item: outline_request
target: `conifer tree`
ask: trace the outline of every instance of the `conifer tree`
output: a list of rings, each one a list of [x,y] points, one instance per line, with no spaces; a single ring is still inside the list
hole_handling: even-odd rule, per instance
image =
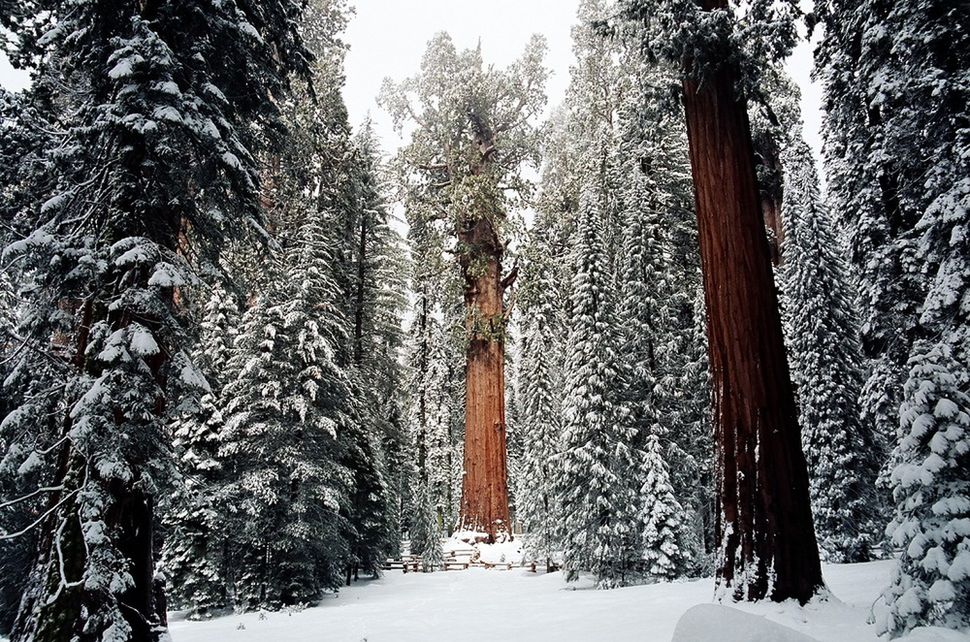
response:
[[[50,417],[60,416],[56,397],[44,393],[63,379],[54,364],[39,364],[17,358],[20,351],[35,349],[34,345],[24,341],[21,333],[23,306],[18,302],[14,285],[4,272],[0,272],[0,321],[2,325],[0,349],[2,360],[0,367],[0,418],[0,476],[0,497],[28,497],[19,503],[27,506],[26,510],[16,510],[18,504],[6,506],[0,512],[0,533],[14,533],[26,531],[19,537],[0,539],[0,635],[8,634],[14,622],[33,562],[37,541],[36,532],[28,528],[44,505],[30,496],[52,472],[51,464],[38,455],[30,454],[42,448],[43,441],[34,436],[35,441],[17,440],[17,433],[10,433],[4,422],[14,409],[23,408],[24,400],[31,397],[45,399],[47,403],[35,403],[30,406],[32,416],[27,420],[45,428],[35,429],[39,435],[54,429]],[[10,420],[17,420],[17,415],[11,415]],[[26,371],[24,366],[30,366],[32,370]]]
[[[349,391],[348,420],[338,435],[343,465],[353,478],[343,516],[349,525],[345,533],[349,550],[344,571],[348,584],[363,571],[375,575],[398,537],[394,506],[401,498],[395,497],[389,450],[403,447],[398,391],[400,373],[395,352],[401,345],[400,315],[403,305],[400,251],[396,234],[389,227],[377,142],[366,122],[357,136],[353,136],[342,94],[344,57],[348,46],[340,39],[351,11],[343,0],[317,0],[309,4],[301,29],[315,58],[309,84],[295,87],[285,110],[291,130],[281,154],[268,160],[274,191],[270,199],[280,224],[277,237],[286,244],[295,230],[308,223],[320,228],[320,244],[326,248],[327,259],[324,273],[333,286],[324,306],[314,309],[321,322],[336,323],[342,338],[333,342],[335,366],[345,374]],[[298,270],[292,263],[285,269]]]
[[[821,570],[813,530],[805,465],[764,228],[745,93],[757,91],[765,68],[789,53],[796,39],[797,3],[756,0],[734,13],[726,0],[687,2],[659,0],[622,0],[622,13],[640,37],[646,56],[680,66],[704,278],[714,417],[718,507],[715,538],[720,545],[717,567],[718,590],[737,599],[809,600],[822,585]]]
[[[40,287],[40,283],[18,278],[15,265],[4,262],[0,276],[0,413],[0,499],[20,498],[43,486],[54,474],[54,462],[44,457],[29,457],[33,450],[45,451],[45,443],[55,443],[59,430],[56,419],[64,414],[63,400],[54,393],[65,380],[59,359],[29,358],[45,354],[47,337],[38,337],[32,334],[33,314],[46,314],[49,309],[45,303],[35,307],[28,297],[20,296],[20,288]],[[53,130],[27,97],[0,89],[0,119],[6,124],[0,130],[0,186],[0,218],[4,223],[0,236],[0,247],[17,239],[18,229],[12,225],[20,218],[47,179],[41,168],[50,167],[44,160],[45,151],[53,145]],[[34,560],[37,544],[36,530],[27,528],[46,508],[43,495],[27,499],[0,511],[0,533],[15,533],[27,530],[22,536],[0,540],[0,634],[8,635],[16,617]],[[21,432],[12,429],[18,422],[30,430]],[[65,328],[70,320],[61,318],[61,325]],[[26,460],[33,462],[23,469]]]
[[[544,154],[547,159],[538,206],[541,214],[532,233],[547,238],[555,301],[569,303],[569,262],[561,259],[575,229],[580,183],[591,182],[609,196],[603,199],[607,254],[617,286],[624,290],[616,322],[623,327],[625,366],[636,372],[624,394],[639,427],[636,445],[642,449],[650,421],[643,418],[646,409],[665,418],[663,443],[676,471],[677,495],[691,516],[683,521],[696,531],[688,540],[713,543],[713,494],[695,481],[710,467],[704,346],[697,332],[684,333],[682,328],[695,326],[694,305],[700,286],[696,233],[681,106],[670,97],[677,76],[666,63],[641,60],[639,40],[622,31],[611,36],[604,32],[602,21],[617,13],[616,3],[600,0],[581,2],[573,35],[577,65],[570,70],[570,84],[562,107],[554,112],[549,124]],[[631,253],[625,246],[632,234],[642,238],[643,251]],[[563,345],[567,333],[560,320],[553,330],[556,345]],[[651,228],[644,237],[640,221]]]
[[[417,503],[418,511],[417,519],[419,523],[418,531],[421,535],[420,544],[420,552],[423,572],[432,572],[443,569],[444,557],[441,534],[442,530],[440,521],[435,509],[429,489],[425,487],[420,493]]]
[[[438,326],[432,338],[433,344],[427,381],[427,390],[429,409],[427,432],[427,485],[436,521],[439,525],[438,531],[452,527],[457,523],[458,515],[453,512],[454,505],[452,501],[452,462],[454,458],[451,425],[453,410],[453,399],[448,390],[448,379],[451,374],[446,349],[446,341],[442,328]]]
[[[61,462],[43,486],[58,489],[45,494],[37,559],[12,638],[39,642],[69,639],[155,640],[165,635],[164,601],[154,573],[153,525],[160,486],[172,477],[174,460],[167,425],[206,389],[204,379],[191,364],[181,304],[195,282],[194,268],[213,259],[229,234],[261,225],[255,152],[279,132],[278,105],[291,72],[306,69],[306,54],[297,30],[300,5],[257,6],[245,1],[196,5],[122,2],[71,5],[45,0],[31,0],[18,7],[22,22],[4,45],[13,62],[34,67],[35,83],[25,97],[52,127],[58,142],[42,150],[43,162],[32,167],[41,180],[13,225],[19,239],[5,249],[6,260],[18,263],[18,282],[43,284],[29,294],[34,319],[29,331],[44,356],[59,361],[66,372],[58,430],[45,439],[49,459]],[[24,409],[6,422],[12,433],[37,435],[31,427],[18,423],[30,413]]]
[[[598,196],[587,187],[583,193],[575,246],[576,273],[573,278],[569,338],[566,345],[565,383],[563,400],[563,430],[557,458],[556,487],[562,515],[564,569],[568,581],[577,579],[581,571],[595,575],[598,586],[608,588],[631,582],[635,573],[635,565],[640,556],[640,513],[634,486],[639,477],[633,445],[635,431],[618,395],[623,382],[618,356],[618,335],[614,326],[615,298],[614,283],[603,245]]]
[[[217,282],[203,311],[197,348],[191,356],[206,378],[210,390],[201,399],[197,410],[174,422],[174,447],[180,458],[180,469],[184,482],[169,501],[165,516],[166,536],[161,565],[169,587],[169,600],[173,607],[191,610],[190,617],[208,617],[212,610],[229,606],[231,592],[229,569],[229,534],[225,527],[224,516],[212,493],[213,489],[223,482],[225,473],[219,451],[222,444],[223,419],[221,410],[224,406],[222,391],[241,317],[235,298]]]
[[[420,292],[416,301],[415,317],[412,323],[408,360],[410,375],[408,383],[409,403],[410,443],[416,455],[413,465],[413,482],[420,484],[437,520],[449,528],[454,525],[457,516],[453,511],[453,476],[452,463],[454,458],[452,432],[453,399],[448,389],[448,380],[452,376],[446,346],[447,339],[439,321],[440,309],[429,292]],[[423,289],[429,286],[425,284],[418,286]]]
[[[661,446],[659,436],[654,432],[646,437],[641,466],[644,472],[644,482],[640,490],[644,524],[642,544],[647,573],[653,579],[667,581],[682,577],[688,569],[690,550],[688,524],[684,521],[685,512],[675,497],[670,483],[664,450]]]
[[[669,244],[658,221],[662,211],[671,200],[646,173],[645,167],[657,159],[630,149],[626,159],[624,181],[628,188],[624,195],[625,220],[621,236],[620,279],[622,297],[617,314],[622,345],[619,357],[623,386],[619,393],[632,422],[633,432],[629,446],[636,458],[636,468],[630,472],[639,489],[644,528],[642,546],[649,575],[659,579],[672,579],[687,571],[688,523],[670,485],[670,473],[659,438],[668,434],[667,428],[661,425],[660,405],[658,391],[663,347],[656,344],[662,338],[659,327],[666,324],[667,310],[661,300],[667,293],[669,273],[664,268],[669,251]]]
[[[781,280],[786,309],[787,343],[792,362],[793,381],[797,387],[803,443],[810,477],[810,492],[820,548],[833,561],[848,562],[868,561],[879,528],[875,526],[880,504],[876,488],[876,476],[886,453],[872,426],[861,424],[858,402],[862,384],[861,357],[850,276],[830,216],[822,203],[810,149],[802,140],[787,144],[781,155],[784,172],[785,198],[781,209],[785,232],[784,257]]]
[[[863,313],[863,353],[871,359],[870,376],[863,389],[864,418],[886,434],[897,434],[889,474],[897,509],[888,534],[905,552],[886,598],[891,616],[881,624],[893,636],[923,624],[966,627],[969,590],[956,559],[967,544],[967,532],[945,530],[944,521],[966,519],[966,490],[954,481],[966,478],[966,438],[957,436],[966,411],[964,396],[970,377],[970,327],[967,304],[970,245],[966,214],[970,191],[966,130],[968,95],[966,70],[970,64],[970,19],[958,6],[928,0],[908,3],[848,2],[832,0],[816,6],[826,34],[818,53],[819,74],[826,90],[826,162],[836,209],[849,231],[850,256],[858,271]],[[943,527],[947,544],[937,546],[939,529]]]
[[[917,345],[900,412],[899,441],[893,458],[898,463],[891,476],[896,512],[887,530],[893,545],[903,550],[892,583],[885,596],[889,611],[878,624],[882,631],[897,632],[928,624],[964,630],[970,626],[970,611],[967,607],[967,597],[970,592],[970,516],[970,450],[966,436],[970,426],[970,395],[966,393],[968,382],[954,377],[953,356],[936,348]]]
[[[527,549],[529,554],[546,560],[547,572],[552,570],[552,557],[557,550],[560,516],[554,479],[555,465],[554,458],[558,450],[562,422],[559,395],[560,368],[555,356],[561,341],[557,331],[562,327],[555,301],[556,285],[554,271],[555,264],[543,227],[537,225],[533,231],[523,278],[522,293],[526,327],[522,341],[521,367],[519,376],[522,404],[521,420],[523,436],[522,472],[517,494],[517,517],[528,534]]]
[[[406,122],[418,125],[399,155],[404,183],[410,187],[415,214],[428,221],[445,220],[463,278],[466,336],[464,469],[461,505],[461,529],[483,533],[490,541],[509,532],[505,406],[505,340],[507,317],[505,294],[517,273],[503,273],[503,259],[510,228],[509,210],[527,185],[521,166],[536,161],[536,130],[533,122],[545,100],[543,88],[547,72],[541,65],[546,43],[538,35],[530,41],[521,59],[503,71],[484,65],[481,49],[458,51],[448,34],[438,34],[429,43],[419,75],[396,84],[387,79],[382,90],[381,102],[401,128]]]
[[[353,472],[345,466],[343,431],[355,421],[346,374],[336,363],[336,344],[347,341],[336,301],[336,285],[326,272],[332,259],[318,229],[311,222],[302,226],[284,257],[282,277],[246,313],[229,367],[232,378],[225,387],[226,415],[225,440],[220,452],[233,471],[217,498],[227,507],[238,551],[235,596],[240,606],[277,608],[318,598],[321,590],[339,586],[348,556],[346,508],[353,485]]]

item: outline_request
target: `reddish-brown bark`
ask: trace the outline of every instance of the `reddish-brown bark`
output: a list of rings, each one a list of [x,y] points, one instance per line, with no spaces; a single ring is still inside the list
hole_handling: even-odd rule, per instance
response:
[[[460,529],[487,533],[490,540],[502,533],[509,533],[509,506],[508,502],[504,364],[504,335],[505,327],[504,286],[501,275],[503,247],[489,220],[485,217],[467,222],[459,234],[460,240],[468,250],[462,257],[461,265],[465,283],[466,333],[466,417]]]
[[[685,79],[685,105],[703,268],[713,394],[718,512],[715,536],[720,545],[717,573],[719,586],[737,599],[808,600],[823,583],[809,502],[808,481],[775,292],[756,176],[749,122],[744,103],[735,90],[736,74],[727,64],[705,75],[702,83]],[[704,0],[705,9],[727,6],[725,0]]]
[[[780,266],[783,261],[784,229],[782,215],[783,195],[782,172],[777,141],[769,135],[763,135],[756,147],[755,152],[762,174],[766,178],[767,184],[760,184],[760,190],[761,208],[765,227],[768,237],[770,255],[773,265]]]

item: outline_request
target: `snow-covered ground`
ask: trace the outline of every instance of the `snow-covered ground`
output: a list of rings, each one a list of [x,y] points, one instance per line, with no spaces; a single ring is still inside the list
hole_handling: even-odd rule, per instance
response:
[[[440,640],[481,641],[544,641],[633,640],[650,642],[670,640],[680,617],[692,606],[712,602],[713,580],[648,585],[605,591],[566,587],[560,574],[533,574],[522,568],[507,571],[474,569],[463,571],[408,574],[393,570],[378,580],[362,581],[302,612],[234,615],[205,622],[172,621],[171,634],[174,642],[424,642]],[[882,561],[864,564],[825,566],[825,579],[834,597],[801,608],[794,604],[747,604],[731,606],[761,616],[821,641],[858,642],[876,639],[874,627],[867,624],[870,607],[888,581],[893,562]],[[963,636],[940,630],[925,631],[917,638],[921,642],[966,640]],[[719,630],[718,610],[708,610],[708,630]],[[695,618],[691,624],[695,632],[706,628]],[[716,642],[727,639],[721,632]]]

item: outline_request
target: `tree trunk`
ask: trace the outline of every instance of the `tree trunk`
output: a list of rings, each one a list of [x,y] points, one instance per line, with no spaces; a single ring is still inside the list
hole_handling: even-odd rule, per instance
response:
[[[735,89],[736,72],[725,65],[706,74],[700,83],[689,77],[684,83],[686,116],[697,212],[706,302],[710,366],[712,374],[718,514],[715,536],[720,546],[717,563],[717,589],[738,599],[755,600],[767,597],[777,601],[793,598],[805,603],[823,585],[810,508],[806,467],[801,448],[793,393],[785,351],[757,183],[749,123],[745,106]],[[727,6],[726,0],[703,0],[704,9]]]
[[[768,241],[771,260],[774,266],[779,266],[783,263],[784,230],[782,216],[783,190],[783,177],[779,154],[778,143],[771,137],[765,134],[756,150],[756,154],[763,175],[768,184],[761,184],[759,189],[764,224],[768,237]]]
[[[783,183],[783,170],[780,159],[780,151],[778,137],[781,126],[776,116],[767,104],[762,105],[764,117],[771,124],[752,135],[759,189],[759,194],[765,230],[767,234],[771,260],[774,266],[781,266],[783,259],[784,229],[782,219],[782,210],[784,190]]]
[[[418,402],[418,421],[416,441],[418,477],[423,486],[427,486],[429,479],[427,468],[427,440],[428,436],[427,427],[427,390],[422,385]],[[430,348],[428,340],[428,315],[430,314],[428,296],[425,290],[427,286],[422,285],[421,300],[421,308],[418,319],[420,338],[419,366],[420,370],[419,374],[423,376],[428,370],[430,358],[429,356]]]
[[[364,300],[366,285],[366,270],[368,222],[366,211],[361,213],[358,247],[355,301],[354,336],[354,364],[359,367],[363,359],[363,334]]]
[[[461,530],[487,533],[489,542],[501,534],[510,534],[507,477],[504,362],[505,313],[503,299],[504,289],[501,274],[503,248],[487,216],[466,222],[458,237],[468,250],[460,257],[465,286],[466,334],[466,418],[461,513]]]

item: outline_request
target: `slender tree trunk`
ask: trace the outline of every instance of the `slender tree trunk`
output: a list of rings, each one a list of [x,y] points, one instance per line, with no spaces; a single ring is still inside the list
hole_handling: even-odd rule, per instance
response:
[[[762,211],[765,226],[769,234],[768,240],[771,262],[776,266],[781,266],[783,259],[782,253],[784,242],[784,230],[782,222],[781,203],[778,201],[769,197],[762,198]]]
[[[713,389],[718,516],[716,525],[718,589],[738,599],[809,600],[823,583],[810,508],[807,473],[801,446],[792,386],[785,351],[758,189],[750,131],[745,105],[735,90],[736,73],[725,65],[705,75],[702,83],[685,79],[685,107],[696,203],[707,312],[709,354]],[[702,0],[705,9],[727,6],[726,0]]]
[[[507,477],[504,362],[505,313],[503,300],[504,290],[501,273],[503,248],[492,226],[486,217],[468,221],[458,237],[468,250],[462,255],[461,264],[465,285],[466,335],[466,418],[461,513],[461,529],[487,533],[490,542],[500,534],[510,534]]]
[[[764,223],[768,236],[770,255],[773,265],[780,266],[783,261],[784,229],[782,217],[783,190],[782,181],[782,170],[780,162],[778,144],[773,140],[763,140],[761,145],[757,152],[764,175],[768,178],[769,184],[760,186],[761,207]]]
[[[764,180],[759,181],[759,193],[764,224],[768,239],[771,261],[776,267],[783,263],[784,228],[782,219],[783,211],[783,172],[780,159],[780,148],[773,131],[768,130],[755,137],[753,144],[756,162],[756,174]],[[766,117],[776,129],[780,128],[777,118],[769,109]]]
[[[427,467],[427,440],[428,436],[427,427],[427,390],[422,388],[418,399],[417,454],[418,476],[423,485],[427,485],[429,478]],[[427,372],[429,365],[429,353],[430,349],[427,332],[429,309],[427,292],[421,291],[421,309],[418,321],[421,339],[420,346],[419,360],[420,376]],[[428,286],[422,286],[423,290]]]
[[[355,297],[354,340],[354,364],[360,367],[363,357],[363,329],[364,307],[364,297],[366,286],[366,270],[368,221],[366,212],[362,212],[361,215],[359,235],[357,264],[357,279]]]

